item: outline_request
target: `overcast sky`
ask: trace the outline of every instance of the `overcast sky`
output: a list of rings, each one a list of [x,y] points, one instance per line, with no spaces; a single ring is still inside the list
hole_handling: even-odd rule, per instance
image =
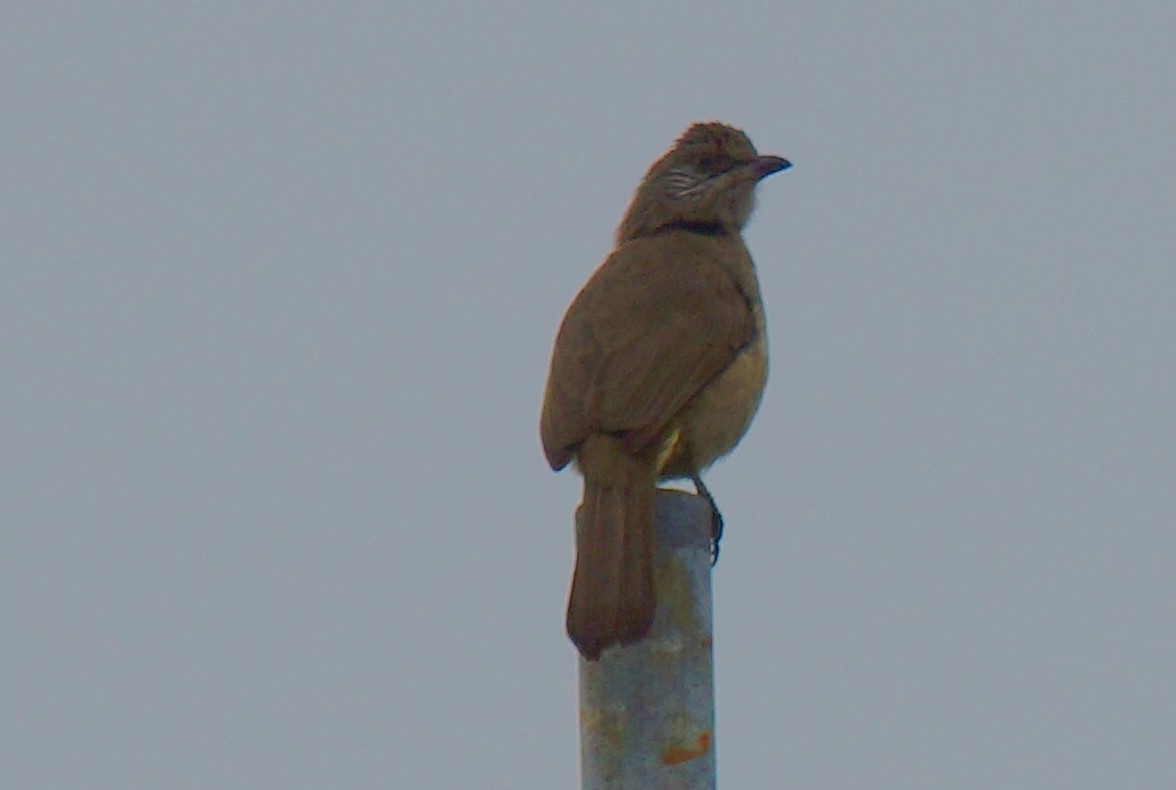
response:
[[[644,170],[691,121],[719,119],[744,127],[762,152],[786,155],[796,167],[765,182],[747,238],[760,271],[773,353],[769,390],[748,438],[707,476],[728,524],[715,584],[718,771],[729,788],[1149,788],[1168,786],[1176,772],[1176,265],[1176,11],[1171,3],[648,3],[502,3],[335,3],[9,3],[0,26],[0,784],[5,788],[561,788],[578,786],[575,653],[562,632],[579,478],[549,472],[538,445],[537,419],[552,337],[567,303],[610,249],[612,232]]]

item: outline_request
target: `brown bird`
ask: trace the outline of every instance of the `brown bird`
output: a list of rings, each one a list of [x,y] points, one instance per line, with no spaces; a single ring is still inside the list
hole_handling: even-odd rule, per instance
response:
[[[568,635],[587,660],[597,659],[608,645],[634,643],[648,633],[656,608],[653,572],[655,484],[660,480],[691,477],[699,493],[715,506],[699,475],[703,469],[733,449],[748,427],[760,401],[767,374],[765,323],[755,268],[740,233],[753,211],[755,186],[762,178],[791,166],[783,157],[758,155],[746,133],[718,122],[691,125],[668,153],[650,166],[616,232],[616,247],[571,303],[556,338],[540,424],[545,455],[555,471],[574,459],[585,481],[576,562],[567,614]],[[715,551],[721,521],[715,508]]]

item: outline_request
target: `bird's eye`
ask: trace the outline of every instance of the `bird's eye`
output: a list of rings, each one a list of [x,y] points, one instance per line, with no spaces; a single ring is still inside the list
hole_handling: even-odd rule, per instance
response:
[[[736,164],[734,159],[726,155],[714,155],[703,158],[700,163],[700,171],[710,174],[718,174],[726,172],[733,168]]]

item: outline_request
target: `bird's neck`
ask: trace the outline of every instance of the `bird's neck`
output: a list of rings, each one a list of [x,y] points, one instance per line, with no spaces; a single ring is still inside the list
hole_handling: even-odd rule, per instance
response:
[[[662,226],[658,229],[658,233],[677,231],[687,232],[710,237],[720,237],[729,235],[729,230],[723,223],[716,221],[704,221],[680,219]]]

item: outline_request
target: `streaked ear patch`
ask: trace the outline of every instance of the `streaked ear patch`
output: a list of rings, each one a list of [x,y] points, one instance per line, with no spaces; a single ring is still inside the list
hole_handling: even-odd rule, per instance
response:
[[[671,169],[664,177],[665,191],[666,196],[675,200],[693,196],[703,192],[711,176],[702,174],[693,168],[688,166]]]

